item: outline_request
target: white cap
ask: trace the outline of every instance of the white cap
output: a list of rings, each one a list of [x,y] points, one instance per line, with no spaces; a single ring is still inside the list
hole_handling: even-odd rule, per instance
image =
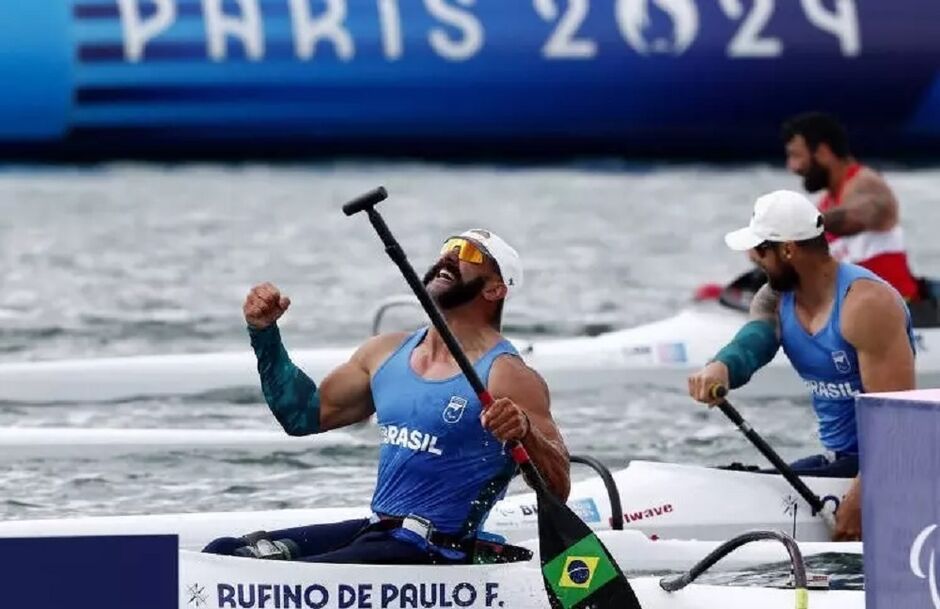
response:
[[[787,190],[779,190],[761,196],[756,200],[752,217],[748,226],[725,235],[725,242],[732,250],[745,251],[755,247],[765,241],[783,242],[807,240],[818,236],[824,232],[822,215],[813,203],[800,193]]]
[[[516,290],[521,289],[523,282],[523,269],[520,257],[516,250],[494,233],[484,229],[474,228],[463,232],[459,236],[467,239],[479,245],[496,263],[503,281],[507,288],[507,298]]]

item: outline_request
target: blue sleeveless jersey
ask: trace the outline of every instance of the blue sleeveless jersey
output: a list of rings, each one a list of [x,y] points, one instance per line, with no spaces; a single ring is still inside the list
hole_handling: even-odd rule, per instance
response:
[[[828,323],[814,335],[810,335],[800,323],[795,312],[793,292],[784,293],[779,312],[782,346],[792,364],[811,392],[813,406],[817,417],[820,441],[829,450],[836,452],[858,453],[858,443],[855,414],[855,396],[865,391],[862,385],[857,353],[854,347],[842,337],[840,323],[843,300],[853,282],[859,279],[866,279],[888,284],[867,269],[849,263],[841,263],[838,270],[835,300]],[[908,335],[913,351],[914,341],[909,311],[905,305]],[[903,299],[898,295],[899,302],[903,305]]]
[[[410,336],[389,358],[372,378],[371,389],[382,436],[379,458],[377,484],[372,503],[374,513],[398,516],[413,514],[429,519],[436,529],[449,534],[472,535],[496,501],[503,496],[516,468],[502,444],[483,428],[480,419],[482,405],[463,373],[444,380],[425,380],[411,368],[410,361],[413,350],[425,337],[428,328],[423,328]],[[510,342],[502,340],[473,365],[485,386],[495,358],[505,354],[519,355]]]

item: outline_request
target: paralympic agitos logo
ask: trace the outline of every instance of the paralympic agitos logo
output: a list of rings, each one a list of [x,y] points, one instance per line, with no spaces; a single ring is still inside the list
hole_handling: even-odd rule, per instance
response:
[[[924,528],[915,538],[910,550],[909,561],[911,571],[918,578],[927,580],[932,602],[935,609],[940,609],[940,593],[938,593],[937,576],[935,566],[935,550],[932,545],[927,553],[927,564],[926,573],[923,568],[924,548],[926,542],[938,525],[933,524]]]

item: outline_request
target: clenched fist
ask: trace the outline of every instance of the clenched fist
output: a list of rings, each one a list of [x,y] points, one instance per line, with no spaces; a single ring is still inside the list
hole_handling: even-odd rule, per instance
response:
[[[727,366],[723,362],[716,361],[708,364],[699,371],[695,373],[688,378],[688,389],[690,396],[696,400],[711,405],[717,404],[720,400],[713,394],[713,390],[718,386],[729,387],[729,374]]]
[[[243,308],[245,319],[250,327],[260,330],[276,322],[287,310],[290,304],[290,299],[284,296],[280,292],[273,284],[266,282],[252,288],[246,298]]]
[[[521,440],[528,434],[530,427],[530,422],[524,411],[509,398],[498,398],[480,414],[483,427],[489,431],[501,442],[516,440]]]

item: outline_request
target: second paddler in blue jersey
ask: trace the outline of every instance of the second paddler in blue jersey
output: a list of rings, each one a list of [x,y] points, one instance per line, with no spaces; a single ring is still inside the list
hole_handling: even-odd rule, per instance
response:
[[[424,284],[495,401],[485,410],[437,331],[429,325],[410,333],[386,333],[368,339],[348,360],[317,383],[293,364],[281,339],[277,321],[287,310],[291,301],[269,282],[252,288],[244,304],[244,314],[257,360],[262,389],[270,410],[289,435],[317,434],[368,420],[374,413],[380,430],[377,481],[371,503],[372,517],[215,539],[205,548],[205,552],[335,563],[416,564],[467,562],[478,547],[479,527],[518,470],[503,443],[517,439],[523,444],[555,495],[566,501],[570,488],[568,452],[551,414],[549,389],[540,375],[526,364],[500,330],[505,301],[522,287],[523,271],[519,254],[495,233],[474,228],[444,240],[439,258],[424,276]]]
[[[774,191],[757,199],[749,225],[726,235],[725,241],[731,249],[748,252],[753,262],[766,273],[768,280],[751,301],[750,319],[712,361],[687,381],[690,394],[702,402],[715,403],[711,388],[719,384],[734,389],[747,383],[755,372],[773,359],[780,345],[807,387],[818,423],[819,439],[828,453],[804,458],[791,465],[798,475],[855,477],[837,512],[835,540],[861,540],[861,481],[859,477],[859,445],[855,414],[855,396],[862,393],[908,390],[915,388],[915,345],[909,311],[902,296],[887,282],[863,267],[835,260],[830,253],[822,214],[801,194],[790,191]]]

